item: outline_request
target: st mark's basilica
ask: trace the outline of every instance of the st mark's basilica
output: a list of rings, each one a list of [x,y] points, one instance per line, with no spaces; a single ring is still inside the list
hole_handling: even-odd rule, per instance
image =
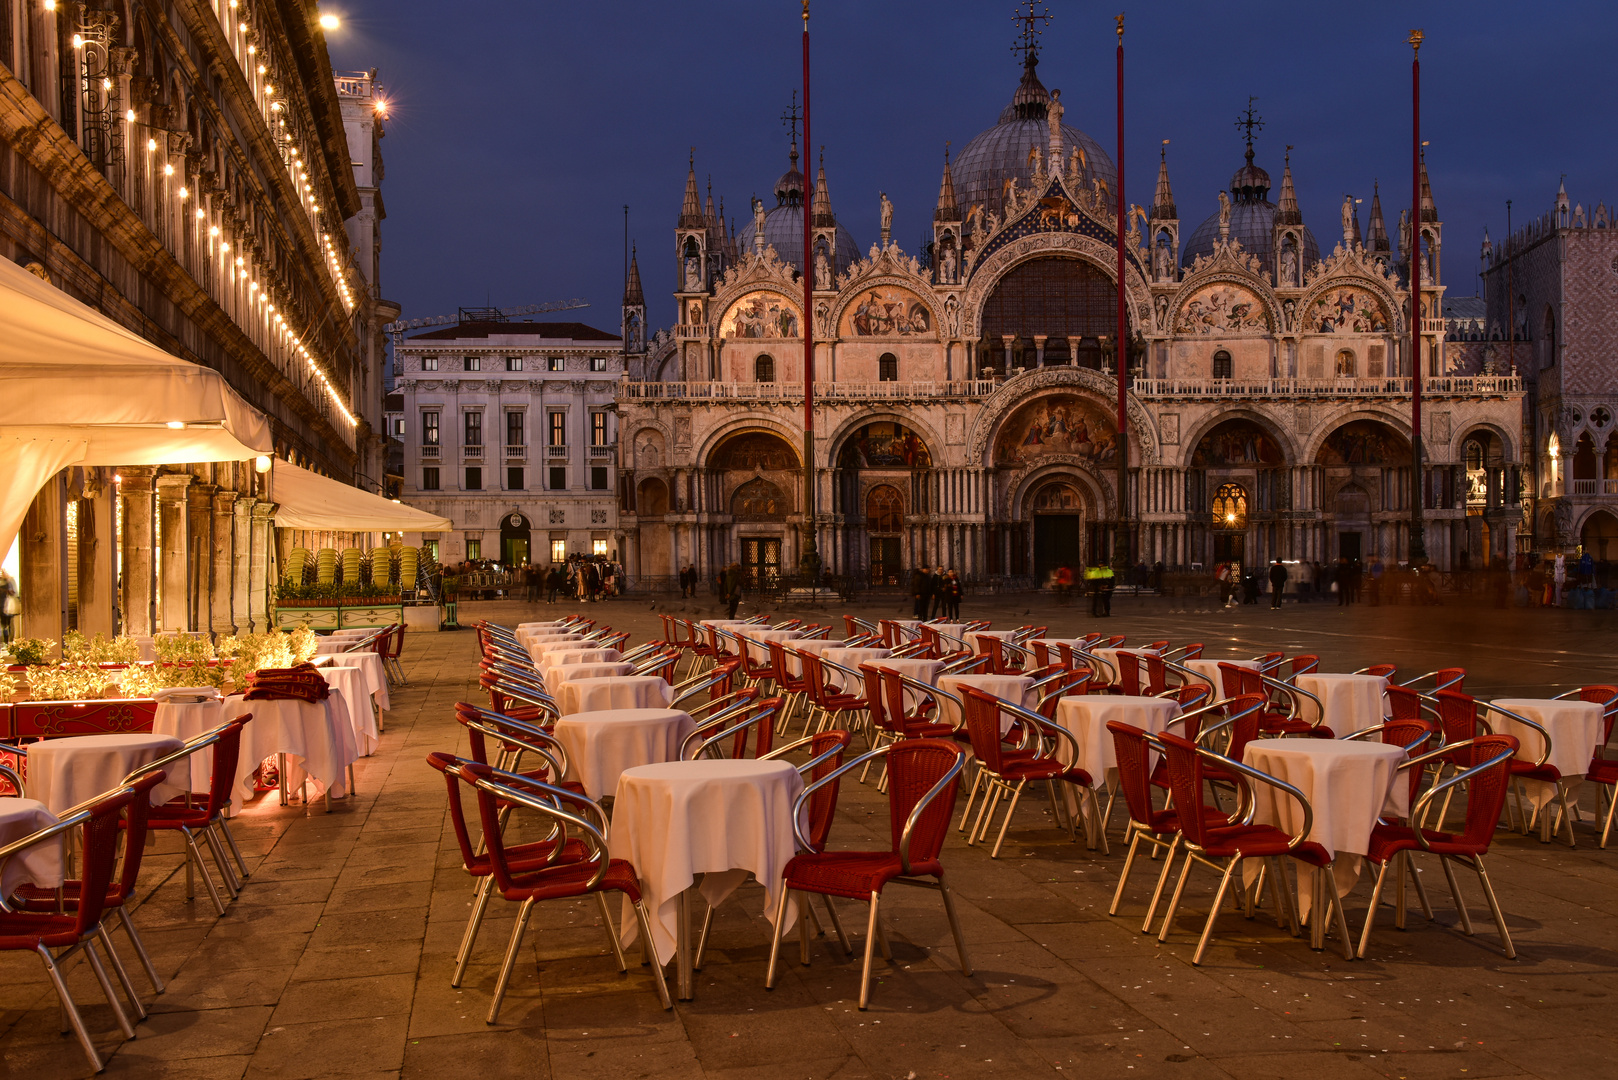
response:
[[[909,254],[891,236],[892,207],[883,195],[880,238],[863,250],[835,214],[823,162],[811,186],[794,137],[773,196],[730,229],[689,169],[672,243],[678,323],[649,337],[638,267],[624,297],[629,373],[619,394],[623,563],[638,578],[666,578],[693,564],[706,578],[735,560],[756,580],[797,569],[802,530],[803,213],[811,214],[816,421],[817,544],[825,572],[863,584],[895,583],[914,566],[951,566],[970,578],[1028,577],[1108,558],[1117,532],[1116,169],[1096,140],[1063,121],[1074,108],[1040,82],[1038,49],[1028,43],[1021,79],[995,123],[944,164],[928,244]],[[1199,178],[1183,222],[1165,153],[1149,208],[1131,207],[1125,228],[1129,366],[1127,511],[1141,561],[1208,571],[1220,562],[1406,558],[1412,497],[1424,499],[1428,558],[1438,567],[1477,566],[1515,551],[1520,512],[1522,381],[1476,349],[1446,339],[1443,228],[1423,164],[1419,225],[1425,476],[1412,485],[1408,228],[1404,211],[1390,225],[1375,195],[1362,232],[1358,207],[1346,199],[1338,221],[1304,223],[1287,158],[1277,186],[1259,160],[1250,108],[1243,160],[1222,190]]]

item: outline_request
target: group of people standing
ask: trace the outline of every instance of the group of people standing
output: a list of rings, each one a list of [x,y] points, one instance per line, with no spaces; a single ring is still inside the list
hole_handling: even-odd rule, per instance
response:
[[[919,567],[912,571],[910,582],[910,591],[914,604],[914,618],[921,620],[942,616],[953,619],[959,619],[962,584],[955,570],[942,571],[938,568]]]
[[[547,571],[530,564],[519,569],[527,603],[538,603],[540,591],[544,591],[546,604],[555,604],[561,595],[584,603],[604,600],[621,591],[621,568],[603,558],[589,558],[582,556],[572,556],[565,565],[552,564]]]

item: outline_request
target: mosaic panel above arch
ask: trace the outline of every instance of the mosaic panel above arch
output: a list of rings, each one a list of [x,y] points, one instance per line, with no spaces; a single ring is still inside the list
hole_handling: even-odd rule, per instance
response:
[[[719,447],[710,460],[710,468],[726,471],[789,471],[799,468],[799,460],[793,448],[781,437],[772,433],[753,431],[732,437]]]
[[[800,335],[800,313],[798,308],[778,293],[766,290],[758,290],[744,295],[731,304],[721,322],[721,336],[726,339],[776,339],[795,338]]]
[[[1256,293],[1240,285],[1227,282],[1214,282],[1197,289],[1182,305],[1175,318],[1174,329],[1175,334],[1225,335],[1235,333],[1265,333],[1271,329],[1271,321],[1265,305]]]
[[[1038,398],[1019,407],[1002,425],[996,439],[994,461],[998,466],[1020,466],[1036,463],[1043,458],[1058,455],[1093,463],[1113,460],[1116,455],[1116,424],[1096,403],[1074,394],[1057,394]]]
[[[1272,436],[1256,423],[1246,420],[1233,420],[1217,425],[1201,438],[1192,453],[1191,464],[1193,468],[1234,468],[1281,465],[1285,463],[1285,455]]]
[[[931,468],[932,464],[929,450],[925,441],[910,428],[892,421],[878,421],[865,424],[848,435],[839,456],[839,467],[845,469],[900,469],[923,470]]]
[[[1390,319],[1386,305],[1370,291],[1359,286],[1343,285],[1329,288],[1318,296],[1305,314],[1303,329],[1307,332],[1330,333],[1384,333],[1389,331]]]
[[[1371,420],[1354,420],[1343,425],[1326,436],[1317,453],[1317,463],[1323,465],[1397,466],[1410,464],[1411,448],[1407,439],[1384,424]]]
[[[889,285],[862,288],[858,297],[845,307],[840,334],[846,338],[873,337],[906,337],[931,335],[935,328],[933,313],[914,292]]]

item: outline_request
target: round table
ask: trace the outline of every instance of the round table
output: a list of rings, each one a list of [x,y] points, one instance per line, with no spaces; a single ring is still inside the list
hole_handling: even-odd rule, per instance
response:
[[[1109,777],[1117,768],[1115,740],[1106,725],[1114,721],[1126,723],[1155,735],[1165,731],[1181,710],[1175,698],[1098,694],[1066,696],[1058,701],[1055,722],[1071,733],[1077,748],[1077,757],[1070,761],[1073,750],[1064,739],[1057,738],[1056,755],[1066,763],[1080,767],[1092,777],[1092,787],[1110,786]]]
[[[1088,650],[1095,656],[1103,660],[1109,671],[1100,673],[1112,683],[1122,679],[1118,659],[1119,654],[1127,653],[1143,660],[1138,666],[1141,678],[1145,679],[1145,669],[1144,658],[1151,655],[1158,655],[1158,650],[1130,647],[1102,647]]]
[[[1383,705],[1387,681],[1385,677],[1365,674],[1310,673],[1297,676],[1294,684],[1318,697],[1324,707],[1324,718],[1312,699],[1303,698],[1302,718],[1313,723],[1324,723],[1339,738],[1382,723],[1386,717]]]
[[[619,777],[625,770],[645,765],[679,760],[683,740],[698,726],[686,712],[668,709],[646,708],[582,712],[562,717],[552,731],[566,753],[568,769],[566,779],[581,781],[591,799],[598,800],[615,792]]]
[[[340,692],[355,736],[357,754],[361,757],[370,756],[379,744],[379,733],[364,670],[358,666],[340,665],[328,665],[318,669],[331,688]]]
[[[170,735],[142,733],[118,733],[44,739],[29,746],[27,791],[55,815],[117,787],[128,774],[182,747],[182,740]],[[190,781],[188,764],[180,760],[166,767],[167,780],[152,789],[151,802],[156,806],[186,792]]]
[[[0,868],[0,897],[9,897],[22,885],[31,884],[44,888],[57,888],[63,881],[64,834],[49,841],[42,842],[7,860]],[[0,797],[0,848],[58,823],[58,817],[42,802],[33,798]]]
[[[550,667],[546,673],[545,682],[553,697],[559,696],[562,686],[571,681],[590,678],[602,678],[631,675],[636,665],[625,662],[582,662]]]
[[[749,662],[755,666],[768,662],[770,658],[769,641],[792,641],[804,637],[803,632],[795,629],[784,630],[736,628],[732,632],[744,641]]]
[[[839,640],[815,638],[811,639],[798,638],[785,643],[791,646],[783,650],[785,662],[788,674],[794,676],[802,676],[802,659],[793,650],[823,654],[829,650],[846,648],[845,642]]]
[[[937,680],[946,665],[943,660],[912,658],[899,658],[890,657],[871,662],[877,669],[888,669],[930,686],[936,685]],[[904,700],[908,709],[914,709],[919,703],[921,696],[919,692],[909,687],[904,687]],[[886,700],[882,704],[886,709]]]
[[[1576,700],[1503,698],[1492,703],[1539,723],[1550,736],[1551,746],[1546,764],[1553,766],[1561,773],[1563,783],[1571,788],[1581,782],[1597,749],[1604,741],[1603,708],[1601,704]],[[1495,733],[1515,736],[1520,742],[1516,760],[1536,762],[1545,751],[1543,736],[1531,727],[1498,712],[1488,711],[1483,717]],[[1541,781],[1523,781],[1529,798],[1536,808],[1543,809],[1557,793],[1554,785]],[[1542,815],[1543,834],[1548,835],[1550,815]]]
[[[156,694],[157,703],[153,723],[153,733],[172,736],[184,743],[225,723],[222,713],[223,699],[213,687],[160,689]],[[189,782],[192,793],[205,795],[209,791],[212,769],[212,747],[206,747],[194,754],[189,761]]]
[[[665,708],[670,704],[672,696],[669,684],[659,676],[651,675],[629,676],[572,680],[562,685],[560,702],[562,715],[613,709]]]
[[[622,654],[619,650],[611,648],[588,647],[569,644],[562,646],[544,649],[535,654],[535,662],[542,679],[548,679],[550,670],[567,665],[586,663],[614,663],[621,660]]]
[[[1247,743],[1242,762],[1298,788],[1309,801],[1313,814],[1312,826],[1306,838],[1320,844],[1333,858],[1332,869],[1338,896],[1346,896],[1357,880],[1371,834],[1379,816],[1409,817],[1409,786],[1396,770],[1409,757],[1402,747],[1377,742],[1298,738],[1294,739],[1257,739]],[[1290,795],[1270,785],[1252,781],[1255,823],[1274,825],[1295,836],[1303,827],[1302,806]],[[1299,916],[1307,917],[1312,891],[1312,868],[1298,864]]]
[[[971,686],[997,697],[1031,709],[1037,704],[1037,696],[1030,688],[1034,681],[1031,677],[1015,675],[944,675],[937,678],[936,687],[965,700],[960,687]],[[957,728],[962,726],[964,719],[954,701],[941,697],[938,702],[938,719]],[[1011,719],[1002,714],[1000,723],[1002,734],[1011,728]]]
[[[882,647],[857,647],[855,648],[838,648],[823,650],[820,654],[823,660],[832,662],[857,672],[861,663],[891,657],[893,650]],[[844,687],[842,675],[834,670],[826,670],[827,680],[831,686],[850,692],[857,692],[864,687]]]
[[[1222,663],[1252,671],[1258,671],[1260,666],[1258,661],[1249,659],[1229,659],[1225,660],[1204,658],[1197,658],[1183,661],[1181,665],[1194,672],[1212,686],[1214,700],[1221,699],[1227,696],[1224,690],[1222,674],[1218,666]]]
[[[651,920],[654,950],[660,963],[679,955],[679,995],[690,999],[689,889],[698,874],[704,874],[700,892],[711,906],[721,903],[752,873],[765,889],[764,914],[773,921],[786,865],[797,851],[792,819],[793,805],[805,784],[789,761],[725,759],[669,762],[625,769],[617,784],[609,845],[612,856],[629,860],[636,867]],[[627,947],[639,933],[632,907],[625,901],[620,939]],[[794,903],[787,903],[785,932],[797,916]]]
[[[363,651],[316,658],[313,662],[317,668],[330,664],[339,664],[346,667],[359,667],[363,673],[369,697],[379,709],[385,712],[391,709],[388,680],[382,657],[373,651]]]
[[[283,754],[288,757],[281,775],[283,800],[290,789],[302,784],[305,773],[327,793],[342,796],[347,790],[346,768],[359,757],[352,725],[333,698],[312,702],[296,698],[246,701],[240,694],[225,698],[220,722],[252,713],[252,720],[243,727],[240,755],[235,786],[238,807],[254,796],[253,773],[265,758]]]

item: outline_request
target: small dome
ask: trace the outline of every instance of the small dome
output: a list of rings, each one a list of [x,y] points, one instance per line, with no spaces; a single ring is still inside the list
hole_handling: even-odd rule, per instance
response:
[[[1259,256],[1261,269],[1274,270],[1273,230],[1276,208],[1265,199],[1234,201],[1231,210],[1230,236],[1240,242],[1244,253]],[[1198,255],[1211,256],[1219,236],[1219,216],[1217,211],[1198,226],[1185,244],[1182,255],[1183,266],[1189,267]],[[1303,232],[1302,268],[1306,268],[1319,261],[1319,246],[1311,231],[1305,226]]]
[[[1232,177],[1230,184],[1230,195],[1236,202],[1249,201],[1262,201],[1266,199],[1270,184],[1269,173],[1254,164],[1254,153],[1250,144],[1246,153],[1246,162]]]
[[[774,192],[779,205],[802,205],[805,187],[805,177],[796,167],[797,154],[795,146],[792,155],[792,165],[776,182]]]
[[[780,205],[766,212],[764,226],[765,244],[774,247],[780,258],[801,271],[803,266],[803,209],[801,203],[793,205]],[[836,228],[836,248],[835,273],[841,273],[860,257],[858,243],[845,227],[840,224]],[[737,252],[744,255],[753,251],[754,223],[749,219],[737,235]]]

